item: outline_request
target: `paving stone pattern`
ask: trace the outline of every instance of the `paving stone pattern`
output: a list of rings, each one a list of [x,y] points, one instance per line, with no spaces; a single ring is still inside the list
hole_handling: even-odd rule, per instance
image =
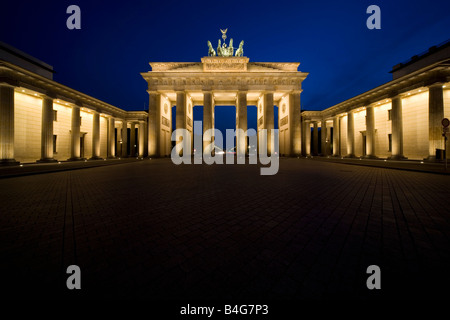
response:
[[[449,298],[450,272],[450,176],[302,159],[281,159],[279,173],[273,176],[261,176],[257,165],[175,165],[168,159],[155,159],[116,165],[0,179],[0,269],[2,273],[2,296],[12,298],[134,298],[157,299],[317,299]],[[82,273],[82,289],[76,292],[66,289],[66,267],[72,264],[79,265]],[[366,286],[366,268],[373,263],[381,268],[381,290],[368,290]]]

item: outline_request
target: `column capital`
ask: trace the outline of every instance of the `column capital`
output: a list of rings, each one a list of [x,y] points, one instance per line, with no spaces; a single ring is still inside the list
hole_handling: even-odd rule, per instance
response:
[[[400,99],[403,94],[404,96],[404,94],[398,91],[390,91],[387,96],[387,98],[392,99],[400,97]]]
[[[288,93],[293,94],[301,94],[303,90],[301,89],[296,89],[298,90],[293,90],[290,92]]]
[[[407,97],[408,96],[406,92],[404,93],[398,94],[389,98],[391,101],[392,103],[395,100],[400,100],[404,97]]]
[[[155,90],[147,90],[147,91],[149,95],[152,94],[159,94],[159,92]]]
[[[249,92],[245,91],[237,91],[236,95],[236,99],[237,99],[241,96],[244,96],[245,95],[246,100],[247,98],[247,93]]]
[[[80,107],[84,107],[84,103],[79,100],[75,100],[73,104],[76,105],[76,106],[82,108]]]
[[[53,99],[51,100],[57,99],[57,95],[53,92],[49,92],[50,91],[46,92],[47,93],[41,95],[43,99]]]
[[[429,88],[435,88],[437,87],[440,88],[438,87],[442,88],[442,87],[445,83],[446,82],[439,81],[428,85],[426,86]]]
[[[2,77],[0,81],[0,86],[5,87],[13,87],[11,88],[19,87],[19,81],[15,80],[16,79],[6,78]]]

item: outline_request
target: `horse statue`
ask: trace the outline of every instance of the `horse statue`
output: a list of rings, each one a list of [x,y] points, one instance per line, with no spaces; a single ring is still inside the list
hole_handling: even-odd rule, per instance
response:
[[[219,38],[218,42],[217,51],[214,51],[214,50],[210,41],[207,41],[208,47],[208,56],[212,56],[225,57],[233,57],[235,48],[233,46],[233,40],[234,39],[230,38],[229,45],[227,45],[225,39],[226,39],[226,35],[227,29],[223,30],[221,30],[221,31],[223,35],[223,44]],[[236,52],[235,56],[239,57],[243,56],[243,49],[244,41],[241,41],[240,45]]]
[[[233,42],[233,39],[230,39],[230,43],[228,47],[225,41],[220,48],[220,54],[219,51],[219,47],[218,50],[218,56],[227,57],[233,56],[233,52],[234,50],[232,46]],[[220,43],[220,38],[219,40],[219,45]]]
[[[218,42],[217,53],[218,56],[222,56],[222,50],[221,41],[219,38]]]
[[[236,51],[235,56],[238,57],[242,57],[243,55],[243,47],[244,43],[243,39],[240,43],[239,47]]]
[[[208,52],[208,56],[216,56],[216,53],[212,46],[212,45],[210,41],[207,41],[208,49],[209,47]]]
[[[233,46],[233,40],[234,39],[230,38],[228,52],[228,56],[233,56],[234,49]]]

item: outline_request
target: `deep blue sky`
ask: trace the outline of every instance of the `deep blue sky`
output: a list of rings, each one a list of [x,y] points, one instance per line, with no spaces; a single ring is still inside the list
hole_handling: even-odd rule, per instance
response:
[[[450,38],[450,1],[361,0],[349,1],[246,1],[76,1],[10,1],[3,3],[0,15],[0,40],[36,57],[53,66],[56,72],[54,80],[126,110],[142,110],[148,106],[146,83],[138,73],[150,70],[148,61],[182,61],[199,62],[201,57],[207,55],[206,41],[210,40],[214,45],[221,36],[219,28],[228,28],[228,38],[232,37],[235,43],[245,40],[244,53],[253,61],[300,62],[300,70],[311,73],[303,84],[302,109],[321,110],[391,80],[389,72],[392,66]],[[81,7],[82,30],[67,30],[66,25],[66,8],[73,3]],[[366,9],[371,3],[381,7],[382,30],[368,30]],[[234,109],[228,116],[234,123]]]

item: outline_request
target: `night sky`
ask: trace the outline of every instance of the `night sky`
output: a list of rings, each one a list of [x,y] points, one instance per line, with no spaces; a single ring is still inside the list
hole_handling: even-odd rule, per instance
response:
[[[13,46],[53,66],[56,72],[53,80],[126,110],[143,110],[149,107],[145,82],[139,73],[149,71],[149,61],[200,62],[201,57],[208,55],[206,41],[210,40],[215,48],[221,35],[219,28],[228,28],[228,40],[233,37],[235,45],[245,39],[244,54],[254,62],[301,62],[299,70],[311,73],[303,83],[302,110],[321,110],[389,81],[392,66],[450,38],[450,1],[360,0],[352,1],[275,1],[76,1],[10,1],[3,3],[0,15],[0,40]],[[370,30],[366,28],[367,8],[371,3],[381,7],[381,30]],[[66,8],[74,3],[81,8],[81,30],[68,30]],[[216,127],[234,127],[234,108],[225,109],[219,108],[216,112]],[[195,108],[194,120],[201,120],[201,108]],[[256,107],[254,112],[249,109],[249,126],[253,114],[256,122]]]

